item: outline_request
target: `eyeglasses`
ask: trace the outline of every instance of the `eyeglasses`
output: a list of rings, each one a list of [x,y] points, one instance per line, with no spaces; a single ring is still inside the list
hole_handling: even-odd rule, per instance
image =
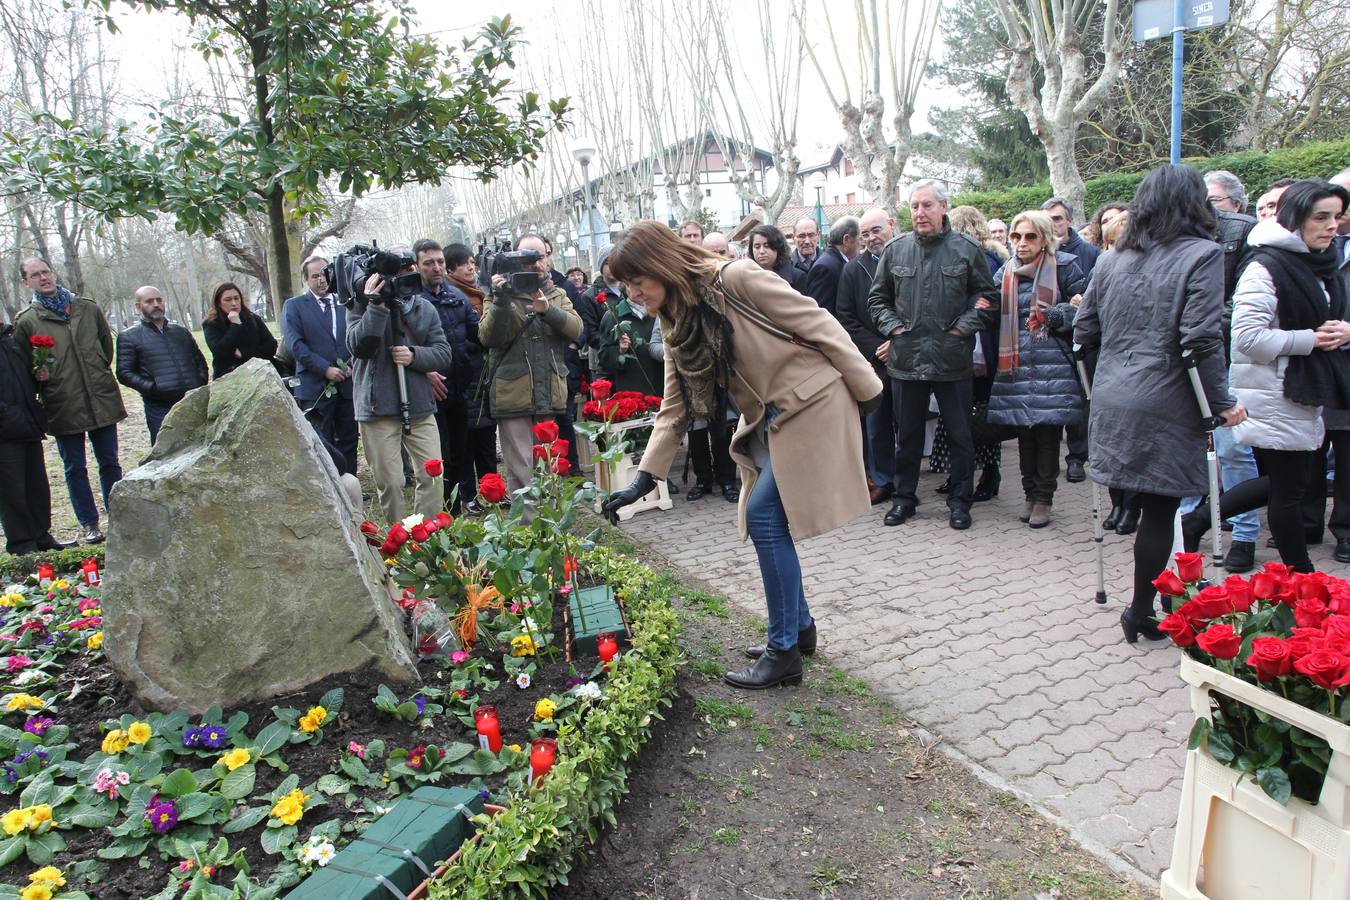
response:
[[[1040,240],[1040,236],[1037,232],[1021,233],[1014,232],[1009,235],[1010,242],[1019,242],[1023,241],[1030,242],[1034,242]]]
[[[1231,200],[1231,195],[1212,195],[1207,197],[1208,202],[1215,204],[1226,202]]]

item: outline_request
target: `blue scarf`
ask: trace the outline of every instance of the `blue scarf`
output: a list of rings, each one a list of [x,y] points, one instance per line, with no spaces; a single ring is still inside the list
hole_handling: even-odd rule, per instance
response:
[[[36,292],[33,299],[45,308],[67,321],[69,320],[74,297],[67,289],[62,286],[58,285],[54,296],[48,297]]]

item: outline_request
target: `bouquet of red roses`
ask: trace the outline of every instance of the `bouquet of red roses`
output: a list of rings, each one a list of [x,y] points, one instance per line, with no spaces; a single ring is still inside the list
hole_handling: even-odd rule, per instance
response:
[[[1346,690],[1350,682],[1350,582],[1321,572],[1299,573],[1273,561],[1247,579],[1234,575],[1219,584],[1204,583],[1202,555],[1183,553],[1176,556],[1176,571],[1166,570],[1153,583],[1162,595],[1180,603],[1158,626],[1193,659],[1341,722],[1350,721]],[[1324,740],[1214,691],[1212,721],[1199,718],[1190,735],[1190,748],[1203,746],[1217,761],[1251,774],[1270,796],[1285,804],[1291,795],[1316,803],[1332,752]]]
[[[55,339],[50,336],[37,334],[30,337],[32,365],[35,370],[45,367],[51,359],[55,345]]]

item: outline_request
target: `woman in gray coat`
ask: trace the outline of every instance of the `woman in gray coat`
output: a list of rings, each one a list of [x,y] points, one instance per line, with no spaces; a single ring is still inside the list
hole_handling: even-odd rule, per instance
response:
[[[1140,634],[1156,641],[1164,636],[1153,619],[1154,579],[1166,568],[1173,541],[1175,517],[1181,498],[1207,492],[1206,435],[1181,354],[1190,349],[1199,359],[1199,373],[1210,407],[1229,427],[1245,420],[1245,411],[1229,391],[1222,347],[1224,276],[1222,249],[1212,240],[1216,223],[1201,176],[1189,167],[1168,165],[1150,171],[1138,189],[1125,232],[1112,250],[1100,258],[1075,322],[1075,339],[1088,351],[1099,349],[1090,420],[1089,477],[1110,487],[1139,493],[1142,516],[1134,545],[1134,586],[1131,606],[1120,616],[1125,639],[1134,644]]]

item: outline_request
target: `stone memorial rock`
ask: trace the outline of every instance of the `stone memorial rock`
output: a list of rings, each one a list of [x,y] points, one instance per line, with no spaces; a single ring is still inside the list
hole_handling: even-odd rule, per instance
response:
[[[320,441],[268,361],[254,360],[227,376],[191,393],[171,411],[147,460],[119,483],[111,496],[103,602],[104,650],[118,675],[142,704],[158,710],[183,709],[196,713],[218,704],[228,707],[298,690],[332,675],[370,668],[381,681],[410,682],[418,679],[410,644],[385,579],[382,562],[359,531],[360,519]]]

